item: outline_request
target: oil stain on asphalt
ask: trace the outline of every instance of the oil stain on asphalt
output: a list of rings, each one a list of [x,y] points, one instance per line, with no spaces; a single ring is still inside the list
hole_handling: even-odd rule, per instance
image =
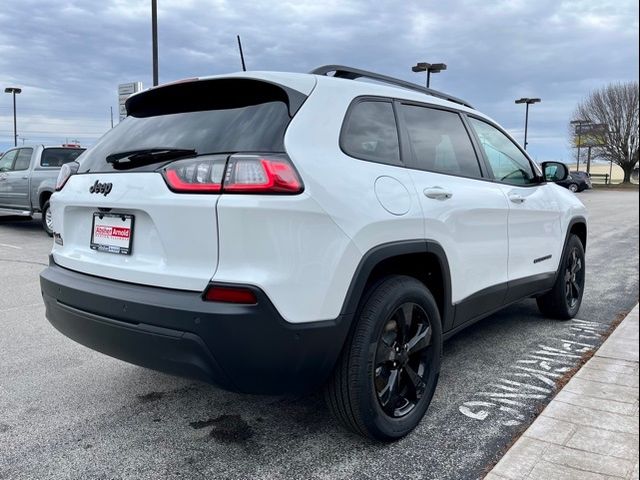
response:
[[[224,443],[232,443],[245,444],[253,435],[253,430],[249,424],[239,415],[221,415],[213,419],[191,422],[190,426],[195,429],[200,429],[208,427],[212,427],[209,435],[213,438]]]
[[[148,403],[160,400],[164,395],[164,393],[160,392],[151,392],[147,394],[138,395],[136,396],[138,400],[142,403]]]

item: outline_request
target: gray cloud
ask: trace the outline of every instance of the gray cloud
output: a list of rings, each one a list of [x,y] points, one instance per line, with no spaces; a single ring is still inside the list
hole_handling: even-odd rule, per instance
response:
[[[591,90],[609,82],[638,78],[638,5],[634,0],[572,1],[493,1],[457,0],[445,2],[427,1],[285,1],[159,0],[160,82],[240,70],[235,35],[241,34],[249,69],[258,70],[306,71],[323,63],[343,63],[385,73],[421,83],[425,78],[409,70],[416,61],[445,61],[450,69],[433,77],[433,86],[464,98],[507,127],[519,140],[522,136],[524,110],[512,101],[522,96],[540,96],[544,100],[531,110],[530,151],[538,159],[570,159],[566,124],[576,103]],[[71,1],[23,0],[5,5],[0,13],[0,86],[19,85],[25,90],[18,98],[19,132],[29,142],[58,143],[66,138],[76,138],[90,144],[109,127],[109,106],[116,108],[116,84],[140,80],[148,87],[151,83],[150,24],[149,1]],[[11,96],[4,95],[0,101],[0,151],[12,143]]]

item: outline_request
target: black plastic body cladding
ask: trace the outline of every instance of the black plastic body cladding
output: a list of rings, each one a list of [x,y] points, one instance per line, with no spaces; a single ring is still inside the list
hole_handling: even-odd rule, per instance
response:
[[[48,319],[54,327],[70,338],[90,348],[131,363],[172,374],[203,380],[229,390],[250,393],[272,394],[307,391],[319,385],[327,378],[337,359],[347,334],[351,319],[340,317],[336,320],[297,325],[285,322],[261,290],[255,289],[258,300],[256,305],[237,305],[203,301],[200,293],[136,285],[99,278],[64,269],[51,261],[50,266],[41,273],[41,287]]]

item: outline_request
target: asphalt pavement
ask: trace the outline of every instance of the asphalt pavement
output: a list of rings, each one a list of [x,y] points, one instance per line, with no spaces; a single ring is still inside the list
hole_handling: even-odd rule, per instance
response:
[[[376,444],[346,432],[331,418],[319,394],[297,397],[248,396],[224,392],[205,384],[177,378],[130,365],[82,347],[57,332],[45,319],[38,278],[47,261],[51,243],[36,221],[0,220],[0,479],[199,479],[285,479],[471,479],[482,478],[513,441],[527,427],[585,355],[601,344],[608,327],[638,303],[639,196],[637,191],[590,191],[579,194],[591,213],[587,255],[587,282],[583,304],[576,321],[558,322],[541,317],[533,299],[514,305],[466,330],[445,343],[442,375],[431,406],[420,426],[406,438],[393,444]]]

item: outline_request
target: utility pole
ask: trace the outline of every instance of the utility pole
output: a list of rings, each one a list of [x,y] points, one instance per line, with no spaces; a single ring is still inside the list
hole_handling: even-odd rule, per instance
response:
[[[16,94],[20,94],[22,91],[22,89],[17,87],[8,87],[3,91],[6,93],[11,93],[13,98],[13,112],[14,134],[14,146],[17,146],[17,137],[18,139],[17,131],[17,127],[16,104]]]
[[[111,127],[112,128],[114,127],[113,112],[113,108],[111,105],[110,109],[110,113]]]
[[[158,86],[158,58],[157,17],[157,0],[151,0],[152,31],[152,51],[153,73],[153,86]]]

